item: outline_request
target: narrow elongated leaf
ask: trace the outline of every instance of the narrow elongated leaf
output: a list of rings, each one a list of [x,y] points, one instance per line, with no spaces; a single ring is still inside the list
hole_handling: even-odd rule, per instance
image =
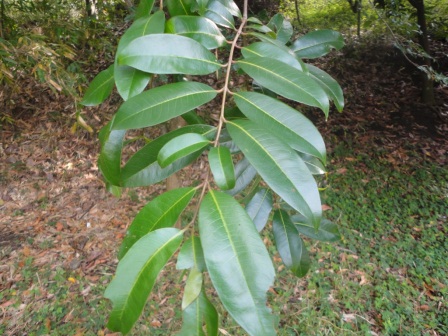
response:
[[[277,13],[277,14],[273,16],[268,24],[268,25],[272,30],[276,31],[276,39],[280,41],[285,44],[288,42],[291,37],[293,33],[293,28],[290,22],[283,17],[284,16],[279,13]]]
[[[172,17],[180,15],[188,15],[192,14],[191,10],[191,6],[192,6],[194,0],[166,0],[167,7],[170,15]]]
[[[276,37],[271,37],[271,34],[263,34],[256,32],[249,32],[248,35],[256,37],[260,41],[268,43],[273,44],[278,47],[282,49],[285,48],[287,48],[282,42],[274,38]]]
[[[203,281],[202,272],[201,272],[195,268],[192,268],[187,279],[185,287],[184,292],[182,303],[182,310],[185,310],[192,302],[196,300],[202,289],[202,285]]]
[[[291,49],[295,52],[298,57],[305,58],[315,58],[323,56],[330,52],[332,48],[337,50],[341,49],[344,45],[344,41],[342,35],[338,32],[331,30],[318,30],[310,32],[303,36],[298,39],[292,44]]]
[[[298,231],[299,232],[304,235],[317,240],[327,242],[334,242],[340,240],[341,236],[337,225],[330,221],[326,219],[322,219],[318,231],[311,225],[307,221],[303,216],[299,215],[295,215],[290,217],[295,226]]]
[[[321,218],[321,207],[320,198],[316,182],[303,161],[295,151],[285,143],[269,132],[264,128],[253,122],[248,120],[240,120],[232,122],[228,122],[227,127],[230,134],[235,142],[266,183],[281,197],[296,210],[301,213],[317,226],[320,222]]]
[[[149,16],[152,10],[155,0],[141,0],[136,10],[135,14],[135,18],[136,20],[142,17]]]
[[[263,57],[274,58],[287,64],[303,72],[306,68],[306,65],[290,51],[288,47],[280,48],[272,43],[264,42],[256,42],[242,49],[242,53],[245,58],[249,58],[254,56]]]
[[[184,242],[178,256],[176,267],[178,269],[184,269],[197,268],[201,272],[205,271],[206,269],[202,247],[200,242],[200,238],[196,236],[191,236],[188,240]]]
[[[98,166],[104,177],[107,182],[114,186],[121,186],[121,155],[123,146],[123,142],[126,131],[122,130],[115,131],[111,129],[111,123],[107,123],[101,130],[99,134],[101,149],[98,161]]]
[[[217,71],[221,66],[216,59],[214,55],[198,42],[187,37],[171,34],[152,34],[137,38],[130,42],[122,51],[118,58],[118,65],[128,65],[140,70],[151,73],[160,74],[176,74],[205,75]]]
[[[114,86],[114,65],[110,65],[107,69],[102,71],[93,79],[85,93],[81,104],[85,106],[95,106],[101,104],[104,100],[108,98],[112,91]]]
[[[182,240],[183,231],[173,228],[164,228],[152,232],[144,236],[136,243],[132,247],[118,265],[116,275],[105,291],[104,296],[112,301],[113,307],[107,326],[110,330],[117,331],[127,334],[139,317],[160,271],[179,246]]]
[[[203,325],[205,323],[207,332],[207,336],[218,336],[218,314],[214,306],[210,302],[202,289],[196,300],[183,310],[183,322],[181,331],[176,336],[204,336]]]
[[[120,248],[118,255],[119,259],[123,258],[127,252],[134,244],[138,240],[149,232],[162,228],[173,226],[176,222],[182,212],[189,203],[194,195],[196,190],[193,188],[180,188],[167,191],[146,204],[135,217],[129,228]]]
[[[201,135],[196,133],[188,133],[179,136],[171,140],[164,145],[161,149],[158,155],[158,162],[161,167],[164,168],[177,160],[187,156],[201,150],[205,149],[210,143],[208,139]]]
[[[324,90],[311,78],[304,73],[278,60],[272,58],[254,57],[238,61],[237,63],[246,73],[261,85],[269,89],[286,98],[312,106],[318,107],[322,109],[326,116],[328,116],[329,106],[329,102],[328,97]]]
[[[235,185],[235,176],[233,163],[231,154],[230,150],[226,147],[221,146],[211,148],[208,156],[210,168],[213,174],[215,181],[219,188],[223,190],[227,190],[232,189]]]
[[[283,262],[296,276],[301,277],[305,276],[310,267],[310,258],[303,241],[299,235],[297,230],[287,214],[284,210],[277,210],[274,212],[273,223],[273,229],[276,245]]]
[[[272,263],[267,251],[254,225],[247,214],[237,201],[227,194],[211,190],[205,197],[200,207],[199,216],[199,227],[206,264],[213,284],[223,305],[230,314],[250,335],[259,336],[275,335],[274,319],[266,305],[266,292],[273,283],[274,277],[274,271]]]
[[[256,169],[254,168],[246,158],[241,159],[235,166],[235,174],[236,178],[235,187],[230,190],[226,191],[229,195],[235,195],[239,193],[245,189],[249,185],[256,175],[257,173]]]
[[[122,170],[123,187],[136,187],[150,185],[161,181],[175,172],[194,161],[200,155],[200,151],[177,161],[165,168],[161,168],[157,161],[157,156],[161,148],[170,140],[180,135],[193,132],[203,135],[212,141],[215,133],[215,128],[208,125],[192,125],[177,129],[162,136],[152,141],[145,146],[131,157]]]
[[[213,21],[204,17],[190,16],[177,16],[171,18],[166,24],[166,32],[184,36],[194,39],[208,49],[214,49],[224,45],[227,41],[219,29]]]
[[[296,110],[278,100],[259,93],[251,92],[238,92],[234,94],[235,102],[241,111],[251,120],[261,125],[280,138],[295,150],[313,155],[317,157],[324,162],[326,162],[326,151],[325,144],[322,137],[317,129],[309,119]]]
[[[325,91],[329,97],[333,100],[336,107],[339,112],[341,112],[344,106],[344,98],[342,89],[336,80],[333,79],[329,74],[322,70],[310,64],[307,65],[309,72],[309,76],[318,82]]]
[[[207,10],[204,15],[204,16],[208,18],[214,22],[218,25],[228,28],[235,29],[234,20],[232,15],[226,7],[220,2],[216,0],[212,0],[207,6]]]
[[[272,193],[267,189],[262,188],[254,195],[245,208],[247,213],[254,223],[259,233],[264,228],[269,218],[270,213],[272,209],[273,205]]]
[[[146,91],[124,102],[118,110],[115,116],[112,126],[113,129],[134,129],[152,126],[158,124],[185,113],[213,99],[217,94],[215,90],[209,86],[201,83],[191,82],[180,82],[169,84]]]

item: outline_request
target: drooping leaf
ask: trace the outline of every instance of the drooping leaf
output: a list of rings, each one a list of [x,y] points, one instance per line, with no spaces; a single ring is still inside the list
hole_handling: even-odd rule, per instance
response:
[[[245,58],[249,58],[254,56],[263,57],[274,58],[287,64],[301,71],[306,70],[306,66],[303,61],[296,57],[287,47],[281,48],[271,43],[265,42],[256,42],[246,47],[242,48],[242,53]]]
[[[214,55],[198,42],[190,38],[183,36],[171,34],[152,34],[137,38],[132,41],[125,47],[117,58],[119,65],[127,65],[146,72],[158,74],[176,74],[205,75],[217,71],[221,66]]]
[[[277,210],[274,212],[273,223],[273,232],[277,248],[283,262],[296,276],[301,277],[305,276],[310,267],[310,258],[303,241],[299,235],[297,230],[288,215],[284,210]]]
[[[192,6],[194,0],[166,0],[166,4],[168,9],[168,11],[171,17],[182,15],[188,15],[192,14],[191,10],[191,6]]]
[[[205,323],[207,332],[207,336],[218,336],[218,314],[214,306],[210,303],[203,290],[202,290],[195,301],[194,301],[187,307],[183,311],[183,317],[182,330],[175,336],[204,336],[203,325]]]
[[[204,17],[192,16],[177,16],[171,18],[166,24],[166,32],[188,37],[194,39],[208,49],[214,49],[223,46],[226,42],[226,40],[219,29],[214,22]]]
[[[293,28],[290,22],[284,18],[282,14],[278,13],[271,18],[271,19],[268,24],[269,27],[276,32],[276,39],[280,41],[285,44],[288,42],[291,37],[293,33]]]
[[[81,104],[85,106],[95,106],[101,104],[104,100],[108,98],[112,91],[114,87],[114,65],[110,65],[107,69],[102,71],[93,79],[85,93]]]
[[[235,175],[233,163],[231,153],[227,147],[220,146],[218,147],[212,147],[209,152],[208,156],[210,168],[212,172],[215,181],[219,188],[223,190],[227,190],[232,189],[235,185]]]
[[[219,2],[228,10],[230,14],[236,17],[241,18],[242,16],[241,12],[234,0],[216,0]]]
[[[317,226],[320,222],[322,212],[320,198],[316,182],[303,161],[295,151],[285,143],[264,128],[249,120],[239,120],[237,121],[227,122],[227,127],[230,134],[235,142],[266,183],[293,208],[305,216],[313,223]]]
[[[291,220],[294,224],[296,228],[300,233],[313,239],[325,242],[334,242],[340,240],[341,236],[337,225],[330,221],[326,219],[322,219],[318,231],[311,225],[308,222],[303,216],[299,215],[291,215]]]
[[[254,168],[246,158],[244,158],[235,164],[235,175],[236,179],[235,183],[235,187],[230,190],[226,191],[229,195],[235,195],[239,193],[245,189],[249,185],[256,175],[257,173],[256,169]]]
[[[158,156],[158,162],[161,167],[164,168],[177,160],[187,156],[201,150],[205,149],[210,143],[208,139],[201,135],[196,133],[186,133],[188,134],[183,134],[167,142],[160,150]]]
[[[184,293],[182,301],[182,310],[185,310],[192,302],[196,300],[200,293],[202,289],[203,278],[202,277],[202,272],[193,267],[191,269],[185,285]]]
[[[176,267],[178,269],[189,269],[195,267],[201,272],[205,271],[206,269],[202,247],[200,242],[200,238],[196,236],[191,236],[188,240],[184,242],[178,256]]]
[[[130,248],[143,236],[152,231],[162,228],[173,226],[176,222],[182,212],[189,203],[194,195],[196,190],[193,188],[180,188],[167,191],[146,204],[136,216],[127,231],[127,233],[122,243],[117,258],[122,259]]]
[[[106,181],[114,186],[121,186],[121,157],[124,137],[126,132],[125,130],[111,130],[111,123],[107,123],[101,130],[99,134],[101,149],[98,161],[98,166]]]
[[[312,175],[321,175],[326,173],[326,170],[324,166],[320,160],[316,157],[308,154],[302,153],[298,153],[307,166]]]
[[[336,80],[333,79],[329,74],[322,70],[310,64],[307,65],[309,70],[309,74],[312,78],[318,82],[325,91],[329,97],[329,98],[333,100],[336,107],[339,112],[341,112],[344,106],[344,98],[342,89]]]
[[[261,125],[279,137],[295,150],[310,154],[317,157],[324,162],[326,161],[326,151],[325,144],[322,137],[317,129],[310,120],[296,110],[278,100],[259,93],[251,92],[236,92],[234,95],[235,102],[241,111],[251,120]]]
[[[177,129],[161,136],[146,145],[131,157],[122,169],[122,178],[124,187],[137,187],[150,185],[159,182],[192,162],[200,155],[200,151],[175,162],[171,165],[165,168],[161,168],[157,161],[157,155],[161,148],[170,140],[180,135],[193,132],[204,135],[207,139],[212,140],[215,133],[215,128],[208,125],[192,125]]]
[[[254,223],[259,233],[264,228],[269,218],[270,213],[272,209],[273,205],[272,193],[268,189],[262,188],[256,193],[248,203],[245,209],[251,219]]]
[[[112,129],[136,129],[156,125],[175,117],[183,114],[213,99],[217,94],[215,90],[209,86],[201,83],[193,82],[178,82],[159,87],[143,92],[136,96],[131,98],[122,104],[116,114],[112,125]]]
[[[266,292],[273,283],[274,277],[274,271],[272,263],[267,251],[254,225],[245,211],[233,197],[221,192],[211,190],[204,198],[199,210],[199,228],[206,264],[213,284],[223,305],[230,314],[250,335],[259,336],[275,335],[274,319],[266,305]]]
[[[329,100],[327,95],[323,89],[311,78],[306,74],[287,64],[273,58],[257,57],[251,57],[236,62],[246,73],[261,85],[269,89],[286,98],[312,106],[319,107],[328,117],[329,107]]]
[[[136,242],[133,246],[119,263],[116,271],[116,275],[105,291],[104,296],[112,301],[113,307],[107,326],[111,331],[119,331],[126,335],[135,323],[140,315],[160,271],[179,246],[182,240],[183,231],[173,228],[164,228],[149,233]]]
[[[344,45],[344,41],[342,35],[338,32],[331,30],[318,30],[310,32],[303,36],[298,39],[292,44],[291,49],[295,52],[298,57],[305,58],[315,58],[323,56],[330,52],[332,48],[337,50],[341,49]]]
[[[155,0],[141,0],[136,10],[135,14],[135,18],[136,20],[142,17],[144,17],[149,16],[152,10]]]
[[[204,16],[214,22],[218,25],[228,28],[235,29],[234,19],[228,8],[225,7],[220,1],[216,0],[212,0],[208,5]]]

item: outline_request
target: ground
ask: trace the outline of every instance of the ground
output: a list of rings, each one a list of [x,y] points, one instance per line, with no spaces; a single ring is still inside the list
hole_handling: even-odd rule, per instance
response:
[[[71,132],[74,119],[73,103],[65,97],[49,92],[41,85],[28,83],[28,96],[17,97],[12,124],[5,123],[1,126],[0,161],[0,331],[6,335],[45,334],[59,335],[68,334],[64,326],[74,335],[108,334],[105,326],[108,303],[101,298],[101,293],[114,271],[117,263],[116,251],[133,217],[145,202],[160,192],[164,185],[125,191],[120,199],[107,193],[96,164],[99,148],[96,132],[113,115],[119,101],[114,97],[100,107],[85,110],[84,118],[95,131],[92,135],[83,129]],[[373,154],[389,163],[392,170],[398,170],[428,162],[446,171],[448,143],[448,89],[440,86],[436,87],[437,105],[429,109],[419,102],[418,74],[407,66],[394,47],[371,44],[358,49],[354,46],[321,61],[323,66],[339,81],[345,92],[346,106],[342,114],[333,111],[328,121],[323,121],[323,115],[311,110],[305,112],[318,126],[328,145],[330,164],[329,170],[336,174],[345,174],[342,161],[347,162],[355,155],[361,156]],[[150,316],[150,328],[162,328],[179,316],[173,311]],[[381,334],[385,327],[383,321],[373,315],[366,317],[373,326],[372,331]],[[157,309],[179,297],[177,292],[154,300]],[[181,173],[181,183],[188,185],[187,175],[198,174],[199,164]],[[297,294],[304,282],[297,282],[295,287],[282,290]],[[355,271],[347,277],[358,277],[360,283],[364,275]],[[441,56],[446,58],[447,46],[440,43],[445,51]],[[350,320],[356,318],[348,313],[344,318]],[[271,293],[275,297],[281,290],[277,289]],[[327,211],[331,212],[332,204],[327,204]],[[351,253],[347,252],[343,258],[351,258]],[[100,309],[101,316],[94,315]]]

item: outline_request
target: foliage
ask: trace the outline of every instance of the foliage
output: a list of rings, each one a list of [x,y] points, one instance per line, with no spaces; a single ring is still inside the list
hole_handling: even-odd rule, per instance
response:
[[[236,322],[251,335],[272,335],[276,333],[276,319],[266,305],[267,291],[273,284],[275,273],[269,254],[258,231],[264,228],[274,206],[274,231],[277,247],[285,264],[296,276],[304,276],[310,267],[309,255],[299,233],[326,240],[323,230],[338,236],[336,225],[324,220],[321,230],[322,214],[319,192],[313,174],[321,174],[326,160],[325,146],[319,133],[310,121],[280,100],[276,95],[307,105],[319,108],[327,118],[332,100],[340,111],[343,107],[343,93],[336,81],[323,71],[306,65],[301,59],[319,57],[343,46],[341,34],[331,31],[313,32],[290,43],[293,27],[280,15],[275,15],[266,26],[256,18],[246,18],[232,0],[167,2],[168,20],[160,9],[151,14],[154,1],[141,2],[138,17],[125,33],[119,43],[114,64],[97,76],[87,91],[82,103],[87,106],[97,105],[110,94],[114,82],[124,102],[113,118],[100,132],[101,151],[99,167],[110,189],[145,186],[160,182],[206,153],[211,167],[196,187],[170,191],[155,198],[136,217],[121,248],[116,276],[106,291],[114,306],[108,326],[112,330],[128,333],[140,315],[159,273],[184,240],[190,237],[193,241],[181,249],[178,268],[189,269],[189,276],[184,290],[182,335],[204,335],[203,325],[209,335],[217,335],[217,312],[207,298],[204,276],[208,275],[224,307]],[[186,113],[195,115],[204,103],[219,111],[219,124],[204,124],[205,114],[193,119],[195,123],[160,136],[147,144],[121,165],[122,153],[125,149],[125,135],[128,130],[155,126]],[[272,96],[256,92],[231,90],[230,83],[237,73],[244,73]],[[193,217],[180,229],[170,228],[189,203],[193,203]],[[224,77],[223,85],[217,89],[200,82],[197,75],[214,75]],[[257,188],[265,183],[275,194]],[[219,93],[222,100],[218,106],[212,102]],[[237,58],[235,50],[241,48],[242,57]],[[164,76],[170,80],[165,84],[158,79]],[[241,206],[245,198],[248,204],[247,211]],[[310,230],[300,229],[296,226],[308,226]],[[196,76],[184,79],[177,75]],[[250,185],[253,195],[245,190]],[[241,40],[249,41],[249,45],[242,44]],[[228,116],[229,107],[235,112]]]

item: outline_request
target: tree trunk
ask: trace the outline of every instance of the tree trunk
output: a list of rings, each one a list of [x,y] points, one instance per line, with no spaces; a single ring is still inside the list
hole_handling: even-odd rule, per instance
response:
[[[5,9],[4,0],[1,0],[0,9],[0,36],[3,40],[4,36],[4,19],[5,15],[4,13]]]
[[[301,18],[300,15],[299,0],[294,0],[295,6],[296,15],[297,21],[299,26],[302,26]]]

